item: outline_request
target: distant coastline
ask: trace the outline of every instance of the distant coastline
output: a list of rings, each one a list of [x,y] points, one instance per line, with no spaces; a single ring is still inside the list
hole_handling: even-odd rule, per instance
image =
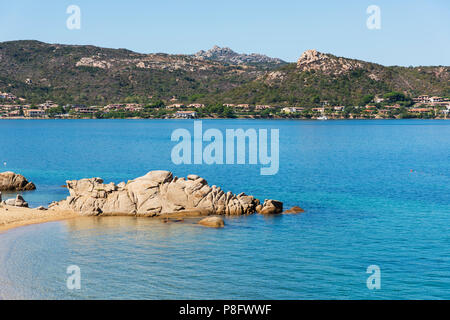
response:
[[[450,98],[424,95],[413,98],[399,92],[391,92],[382,96],[367,95],[360,105],[353,106],[333,104],[327,101],[317,101],[316,106],[294,106],[286,104],[276,105],[270,105],[234,104],[218,102],[214,104],[192,103],[191,104],[178,102],[175,96],[169,101],[157,100],[145,103],[117,103],[98,106],[89,106],[82,104],[67,104],[61,105],[49,100],[39,104],[26,104],[26,100],[7,93],[0,93],[0,98],[9,100],[7,104],[0,104],[0,119],[239,119],[298,119],[302,120],[385,119],[448,119],[450,111]]]
[[[321,122],[325,120],[328,121],[359,120],[450,120],[450,117],[419,118],[415,117],[405,118],[398,118],[394,117],[390,118],[367,118],[363,117],[347,118],[332,118],[322,119],[312,118],[290,117],[270,117],[266,118],[256,117],[245,117],[223,118],[206,117],[196,118],[189,118],[185,119],[181,118],[151,118],[135,117],[113,118],[89,118],[85,117],[73,118],[46,118],[24,117],[10,117],[6,118],[0,117],[0,120],[22,120],[31,121],[48,120],[59,121],[82,120],[87,120],[85,121],[94,120],[270,120],[283,120],[290,121],[288,120],[307,121],[316,121]]]
[[[431,119],[448,118],[450,110],[449,80],[450,66],[425,66],[411,67],[385,66],[365,61],[337,56],[312,49],[304,51],[295,64],[257,54],[248,55],[236,53],[232,49],[216,47],[193,55],[141,54],[119,49],[111,49],[92,46],[51,44],[35,41],[10,41],[1,43],[0,52],[2,59],[0,66],[4,78],[0,83],[0,118],[95,118],[99,119],[134,118],[151,119],[184,118],[213,119],[217,118],[326,120],[331,119],[404,119],[408,118]]]

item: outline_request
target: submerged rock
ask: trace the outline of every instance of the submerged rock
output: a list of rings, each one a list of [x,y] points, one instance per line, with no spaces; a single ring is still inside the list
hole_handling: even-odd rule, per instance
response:
[[[163,218],[160,220],[164,223],[181,222],[184,222],[184,219],[182,218],[172,218],[164,217],[166,218]]]
[[[293,207],[283,212],[283,214],[293,214],[305,212],[304,209],[301,208],[297,206],[293,206]]]
[[[3,172],[1,173],[0,174],[0,190],[5,191],[25,191],[34,190],[36,189],[35,185],[31,182],[30,182],[23,176],[22,175],[11,172]]]
[[[209,215],[213,214],[222,215],[242,215],[255,213],[258,205],[259,211],[276,212],[282,203],[275,200],[266,200],[262,207],[259,200],[244,193],[237,195],[230,192],[225,193],[220,187],[209,186],[204,178],[194,175],[189,175],[187,179],[174,177],[170,171],[152,171],[143,176],[127,182],[116,185],[114,183],[104,184],[102,179],[96,178],[68,181],[66,182],[70,195],[67,199],[51,205],[52,208],[67,209],[86,215],[125,215],[148,216],[159,216],[164,214]]]
[[[224,221],[222,218],[218,217],[207,217],[205,218],[204,218],[198,222],[201,225],[208,227],[219,228],[223,228],[224,226]]]

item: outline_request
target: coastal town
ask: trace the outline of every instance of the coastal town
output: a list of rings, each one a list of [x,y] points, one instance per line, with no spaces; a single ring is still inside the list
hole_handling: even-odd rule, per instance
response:
[[[251,119],[266,118],[281,119],[285,118],[318,120],[339,119],[405,119],[409,118],[430,119],[448,119],[450,110],[450,98],[437,96],[422,95],[412,98],[398,92],[393,92],[382,95],[366,95],[359,106],[346,106],[331,103],[325,100],[310,106],[294,106],[286,104],[270,105],[266,104],[232,103],[217,103],[213,104],[193,103],[184,103],[174,96],[166,101],[158,100],[147,103],[114,103],[101,106],[90,106],[83,104],[67,104],[61,105],[49,100],[39,104],[29,104],[25,98],[17,97],[9,92],[0,92],[0,119],[99,119],[132,118],[154,118],[159,119],[182,118],[186,119],[195,118],[246,118]]]

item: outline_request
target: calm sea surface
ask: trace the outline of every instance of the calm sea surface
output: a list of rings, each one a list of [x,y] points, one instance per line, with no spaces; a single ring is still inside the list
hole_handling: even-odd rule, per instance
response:
[[[450,122],[437,120],[313,121],[203,120],[204,129],[262,128],[280,130],[280,170],[275,176],[260,176],[260,165],[174,165],[171,160],[171,132],[179,127],[193,131],[193,120],[98,120],[36,121],[2,120],[0,124],[0,171],[13,171],[23,174],[37,185],[37,191],[23,193],[30,206],[48,205],[51,201],[64,199],[68,193],[62,186],[67,179],[101,177],[107,182],[125,181],[157,169],[172,170],[177,177],[193,173],[202,176],[209,182],[236,193],[245,192],[261,199],[270,198],[282,200],[287,208],[296,204],[307,210],[305,214],[268,217],[257,215],[226,219],[226,228],[218,230],[199,227],[193,219],[184,223],[164,224],[152,219],[123,217],[85,218],[28,226],[0,233],[0,298],[77,299],[81,298],[206,299],[450,299]],[[81,268],[81,290],[68,291],[66,268],[75,264]],[[366,285],[368,265],[377,265],[381,270],[381,290],[369,290]],[[3,195],[4,199],[16,194]]]

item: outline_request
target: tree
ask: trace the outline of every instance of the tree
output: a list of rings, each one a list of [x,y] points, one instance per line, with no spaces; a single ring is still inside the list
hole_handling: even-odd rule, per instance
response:
[[[406,97],[404,93],[398,92],[393,91],[388,93],[387,93],[382,97],[389,102],[393,103],[399,101],[405,101],[406,99]]]
[[[311,102],[315,104],[319,104],[320,102],[320,96],[316,95],[312,97]]]
[[[59,106],[57,107],[53,107],[48,109],[46,112],[49,116],[49,117],[53,117],[58,114],[62,114],[66,112],[65,111],[63,107]]]
[[[371,94],[368,94],[364,95],[361,99],[361,105],[363,105],[363,106],[368,104],[373,101],[374,97],[375,96]]]

